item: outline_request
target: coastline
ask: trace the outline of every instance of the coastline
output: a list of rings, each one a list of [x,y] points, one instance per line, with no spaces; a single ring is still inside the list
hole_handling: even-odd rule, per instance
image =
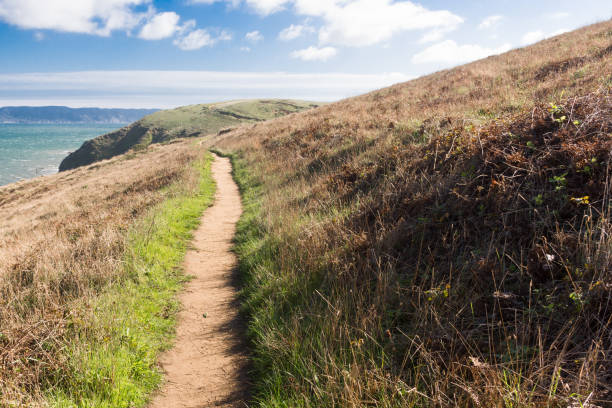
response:
[[[40,123],[26,124],[22,123],[16,124],[0,123],[0,187],[15,183],[57,173],[61,161],[72,151],[76,150],[86,141],[97,136],[113,131],[125,125],[125,123],[108,123],[104,124],[92,123],[44,124]]]

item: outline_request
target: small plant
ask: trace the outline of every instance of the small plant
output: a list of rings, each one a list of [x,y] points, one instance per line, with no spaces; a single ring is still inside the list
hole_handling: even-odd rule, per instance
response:
[[[579,79],[585,77],[586,73],[586,68],[583,68],[579,70],[574,72],[573,77],[575,79]]]
[[[542,205],[544,201],[543,196],[542,194],[538,194],[534,199],[534,201],[537,206],[541,206]]]
[[[551,182],[555,187],[555,191],[559,192],[560,191],[564,190],[566,188],[567,182],[566,176],[569,174],[567,172],[559,176],[556,176],[549,178],[549,182]]]
[[[570,293],[569,297],[573,302],[577,309],[581,309],[584,306],[585,302],[584,298],[581,292],[577,291],[575,291]]]
[[[556,114],[560,114],[562,112],[562,108],[552,103],[550,103],[549,112],[554,115]]]

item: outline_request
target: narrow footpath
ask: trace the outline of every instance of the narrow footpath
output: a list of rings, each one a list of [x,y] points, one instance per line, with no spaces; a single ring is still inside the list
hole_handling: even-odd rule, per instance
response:
[[[212,173],[217,185],[215,202],[203,215],[200,226],[195,233],[192,248],[187,252],[185,260],[185,274],[193,277],[180,297],[182,309],[178,317],[177,335],[173,349],[162,355],[160,363],[165,373],[165,382],[150,404],[150,408],[165,408],[246,407],[247,387],[246,369],[247,357],[243,339],[243,324],[239,318],[236,300],[235,272],[236,258],[231,249],[236,226],[242,210],[239,191],[231,175],[231,164],[228,158],[216,157],[212,165]]]

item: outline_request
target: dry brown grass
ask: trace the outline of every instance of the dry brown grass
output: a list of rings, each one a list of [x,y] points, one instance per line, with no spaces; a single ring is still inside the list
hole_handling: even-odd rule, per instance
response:
[[[612,321],[612,266],[610,228],[610,153],[612,146],[612,21],[607,21],[521,49],[296,115],[228,133],[217,140],[216,147],[235,153],[261,186],[261,210],[243,228],[266,231],[260,243],[243,242],[242,263],[249,276],[248,300],[253,318],[251,329],[258,363],[258,393],[261,403],[313,406],[467,406],[498,407],[612,405]]]
[[[198,174],[189,164],[202,154],[202,149],[194,146],[192,142],[179,142],[170,145],[151,147],[147,152],[121,157],[76,170],[0,187],[0,406],[33,406],[40,402],[41,390],[51,385],[48,381],[64,368],[67,325],[91,312],[88,303],[108,283],[121,277],[126,231],[147,209],[172,194],[166,187],[178,181],[187,189],[197,186]]]

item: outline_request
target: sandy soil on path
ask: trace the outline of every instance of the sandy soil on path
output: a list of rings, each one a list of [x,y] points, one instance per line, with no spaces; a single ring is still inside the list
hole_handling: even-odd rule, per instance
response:
[[[235,227],[241,213],[241,203],[238,189],[231,176],[231,165],[228,159],[217,157],[212,166],[212,172],[218,186],[214,205],[204,213],[200,228],[194,233],[193,248],[186,254],[185,265],[186,274],[194,276],[180,297],[183,307],[178,317],[177,335],[173,349],[163,355],[159,362],[165,373],[165,382],[160,391],[153,399],[150,408],[164,408],[245,407],[247,377],[246,372],[247,356],[243,341],[243,325],[239,317],[234,278],[235,256],[231,251]]]

